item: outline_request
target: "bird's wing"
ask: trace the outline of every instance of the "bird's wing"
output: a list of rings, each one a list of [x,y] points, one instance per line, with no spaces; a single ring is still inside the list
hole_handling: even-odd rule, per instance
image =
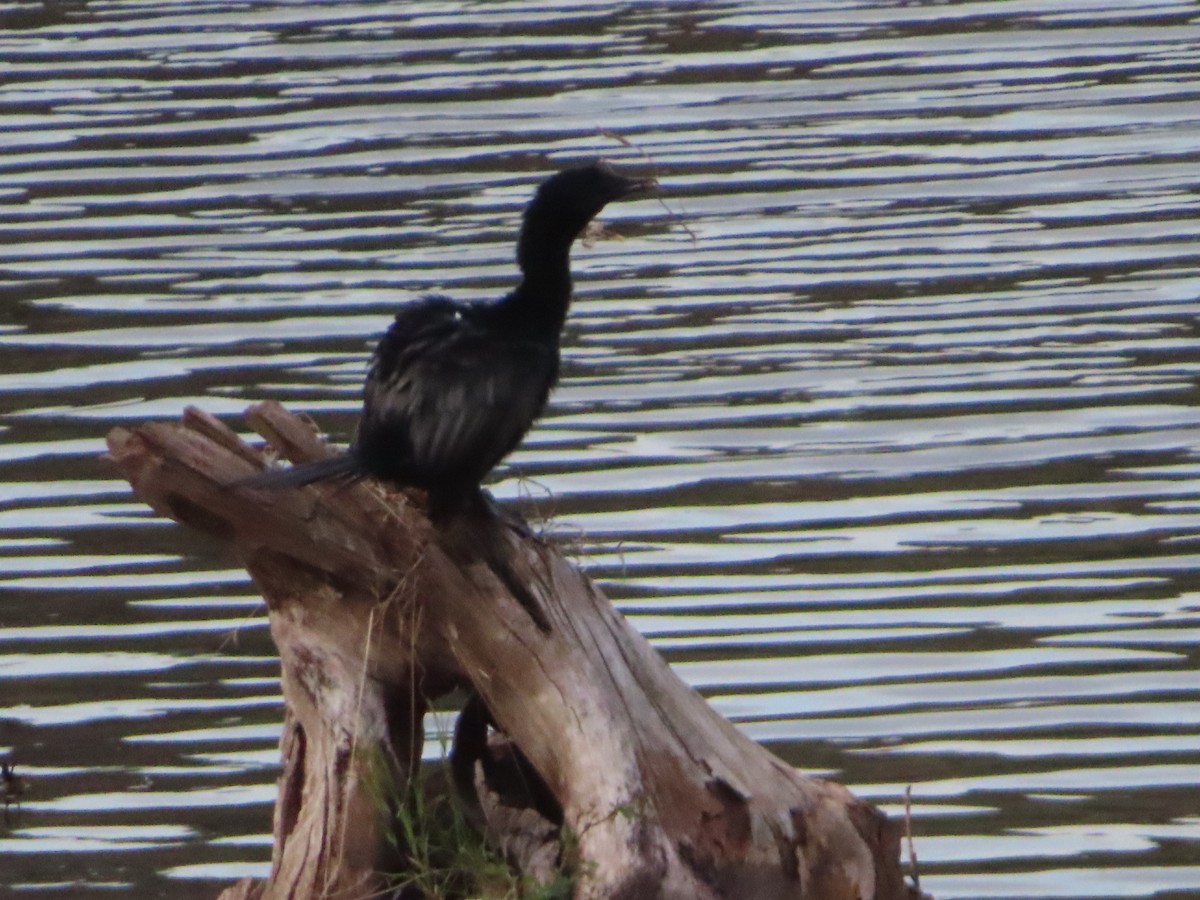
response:
[[[429,303],[424,310],[407,310],[398,317],[381,342],[366,387],[363,422],[369,427],[385,427],[390,445],[404,448],[410,464],[418,475],[434,472],[460,472],[464,478],[480,479],[517,444],[541,411],[558,372],[558,349],[530,340],[499,336],[482,326],[474,311],[451,305]]]

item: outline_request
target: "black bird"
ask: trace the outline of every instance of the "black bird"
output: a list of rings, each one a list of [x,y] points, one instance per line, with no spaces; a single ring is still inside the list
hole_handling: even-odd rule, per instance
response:
[[[325,460],[252,477],[241,484],[267,488],[299,486],[322,480],[356,481],[369,476],[428,491],[433,508],[452,508],[475,495],[482,479],[516,446],[542,412],[559,373],[560,336],[572,294],[568,255],[573,241],[608,202],[644,194],[657,186],[653,179],[634,179],[619,174],[600,161],[559,172],[542,183],[525,211],[516,254],[522,278],[514,290],[498,302],[457,302],[441,296],[426,297],[403,308],[376,348],[365,385],[363,413],[348,451]]]

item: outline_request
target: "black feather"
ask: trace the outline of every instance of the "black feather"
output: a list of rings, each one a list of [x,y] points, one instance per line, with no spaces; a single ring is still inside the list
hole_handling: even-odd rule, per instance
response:
[[[289,468],[268,470],[235,482],[236,487],[267,490],[300,487],[320,481],[334,481],[348,484],[366,478],[369,474],[353,452],[346,452],[322,460],[293,466]]]

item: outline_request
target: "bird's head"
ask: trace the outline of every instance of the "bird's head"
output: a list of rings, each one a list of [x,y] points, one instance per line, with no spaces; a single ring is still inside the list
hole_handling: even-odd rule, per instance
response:
[[[620,174],[607,162],[600,160],[564,170],[552,176],[541,184],[527,211],[526,221],[537,219],[548,225],[549,230],[575,238],[607,204],[614,201],[647,195],[658,186],[653,178],[634,178]]]

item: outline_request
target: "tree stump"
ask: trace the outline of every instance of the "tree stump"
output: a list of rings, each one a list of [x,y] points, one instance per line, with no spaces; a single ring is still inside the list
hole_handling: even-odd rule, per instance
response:
[[[209,414],[190,408],[180,421],[110,431],[109,455],[140,497],[159,513],[230,542],[267,601],[272,636],[279,650],[286,710],[271,873],[266,881],[243,881],[221,898],[369,898],[396,894],[386,875],[403,869],[403,842],[395,837],[394,797],[380,804],[379,783],[393,784],[400,799],[420,765],[424,715],[432,703],[457,689],[468,698],[455,730],[450,769],[471,817],[518,870],[545,879],[563,863],[574,863],[574,896],[580,900],[714,900],[718,898],[788,898],[792,900],[908,900],[917,896],[900,873],[898,829],[879,811],[832,782],[802,776],[738,731],[680,679],[579,570],[514,516],[489,504],[431,522],[417,493],[396,491],[374,482],[265,492],[235,485],[268,464],[267,457]],[[297,463],[322,458],[332,452],[307,421],[270,402],[249,409],[246,417],[274,452]]]

